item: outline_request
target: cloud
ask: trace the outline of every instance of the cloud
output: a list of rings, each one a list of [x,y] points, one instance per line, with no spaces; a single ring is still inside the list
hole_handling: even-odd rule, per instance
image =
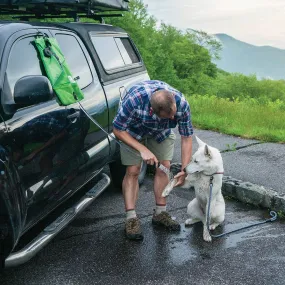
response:
[[[285,39],[284,35],[285,23],[285,0],[241,0],[237,1],[229,0],[174,0],[143,0],[144,4],[148,4],[148,9],[149,13],[155,16],[159,20],[167,24],[170,24],[180,29],[184,29],[191,28],[199,30],[203,30],[209,33],[226,33],[238,39],[252,44],[261,45],[273,45],[280,48],[285,48]]]

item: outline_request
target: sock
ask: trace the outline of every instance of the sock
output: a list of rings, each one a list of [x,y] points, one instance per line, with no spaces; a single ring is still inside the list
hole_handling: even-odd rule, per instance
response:
[[[137,217],[136,212],[134,209],[129,209],[131,210],[126,210],[126,218],[127,220],[132,218],[136,218]]]
[[[156,205],[155,214],[157,215],[164,211],[166,211],[166,205],[157,205],[159,204]]]

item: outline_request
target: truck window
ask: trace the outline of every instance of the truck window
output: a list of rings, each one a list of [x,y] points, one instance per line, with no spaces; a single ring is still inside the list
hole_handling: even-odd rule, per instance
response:
[[[100,36],[91,36],[91,40],[105,69],[106,70],[110,70],[127,67],[140,62],[139,58],[136,53],[130,41],[127,37]]]
[[[129,39],[130,38],[116,38],[116,42],[118,43],[118,46],[122,54],[125,53],[128,55],[131,61],[131,63],[138,63],[140,62],[139,58],[136,53]],[[122,44],[122,45],[120,44],[121,42]],[[123,48],[122,46],[123,44]]]
[[[77,40],[74,36],[65,34],[56,34],[56,38],[65,57],[67,63],[74,78],[78,78],[77,81],[80,88],[82,89],[86,87],[92,83],[92,74],[85,56]]]
[[[33,43],[35,38],[30,36],[30,37],[23,38],[17,41],[13,46],[10,53],[8,61],[6,83],[12,94],[12,96],[14,92],[14,88],[16,81],[25,76],[32,75],[44,75],[44,70],[41,65],[41,62],[38,56],[37,51]]]

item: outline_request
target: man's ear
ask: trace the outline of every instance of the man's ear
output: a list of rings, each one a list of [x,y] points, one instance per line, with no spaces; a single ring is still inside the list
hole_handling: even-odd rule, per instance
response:
[[[204,152],[205,156],[206,156],[210,158],[212,158],[210,149],[209,148],[206,144],[205,147]]]

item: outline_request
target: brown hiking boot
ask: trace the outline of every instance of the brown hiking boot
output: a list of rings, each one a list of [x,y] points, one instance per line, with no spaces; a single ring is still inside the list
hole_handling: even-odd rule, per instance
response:
[[[171,218],[171,216],[166,212],[164,211],[159,214],[156,215],[155,212],[152,219],[152,224],[162,226],[172,231],[180,231],[181,227],[179,223]]]
[[[140,226],[140,222],[138,218],[136,217],[137,218],[133,218],[126,220],[125,227],[125,229],[126,237],[131,240],[142,240],[143,238],[142,232]]]

